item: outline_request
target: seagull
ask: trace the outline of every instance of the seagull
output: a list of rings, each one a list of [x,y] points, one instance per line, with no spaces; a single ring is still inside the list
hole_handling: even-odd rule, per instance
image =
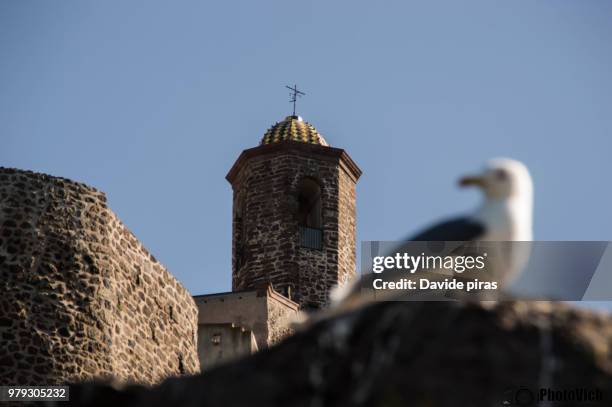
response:
[[[419,241],[531,241],[533,236],[532,229],[533,183],[527,167],[519,161],[507,158],[497,158],[487,162],[483,171],[479,174],[463,176],[459,181],[460,187],[475,186],[480,188],[484,195],[484,200],[481,205],[473,214],[444,221],[418,233],[408,240]]]
[[[481,172],[461,177],[458,182],[461,187],[476,186],[482,191],[484,199],[482,203],[472,214],[453,218],[440,222],[413,235],[407,241],[490,242],[528,242],[532,240],[533,183],[527,167],[519,161],[507,158],[497,158],[488,161]],[[530,254],[530,244],[509,244],[505,250],[503,245],[489,245],[500,249],[495,263],[491,268],[495,270],[495,277],[501,285],[505,285],[516,278],[526,265]],[[374,276],[370,272],[337,287],[331,294],[332,307],[345,308],[353,308],[355,304],[363,302],[359,299],[362,286],[369,286],[368,281]]]

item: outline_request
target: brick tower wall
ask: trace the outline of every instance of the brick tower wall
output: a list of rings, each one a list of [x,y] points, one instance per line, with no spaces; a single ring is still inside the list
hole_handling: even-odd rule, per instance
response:
[[[339,172],[339,196],[338,211],[339,209],[338,236],[339,245],[338,254],[339,262],[338,281],[342,283],[354,276],[356,272],[356,181],[347,171],[342,168]]]
[[[271,281],[275,290],[287,295],[291,286],[291,298],[302,306],[327,306],[330,288],[355,273],[355,189],[356,177],[350,173],[340,161],[343,150],[289,141],[270,146],[262,146],[249,150],[239,159],[235,177],[228,175],[234,189],[233,256],[233,290],[253,289]],[[299,236],[299,225],[296,215],[298,204],[297,198],[299,182],[307,177],[317,180],[321,189],[323,250],[301,248]],[[239,263],[238,247],[242,247],[242,264]]]
[[[106,376],[148,384],[156,383],[168,376],[199,372],[199,365],[196,346],[197,324],[197,308],[189,293],[143,246],[107,206],[104,194],[83,184],[41,174],[4,168],[0,169],[0,384],[54,384],[77,381]]]

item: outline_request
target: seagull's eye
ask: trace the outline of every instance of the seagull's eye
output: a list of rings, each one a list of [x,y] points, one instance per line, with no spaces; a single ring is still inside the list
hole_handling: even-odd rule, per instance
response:
[[[495,169],[494,175],[497,180],[503,181],[507,179],[508,177],[508,172],[502,169],[497,169],[496,171]]]

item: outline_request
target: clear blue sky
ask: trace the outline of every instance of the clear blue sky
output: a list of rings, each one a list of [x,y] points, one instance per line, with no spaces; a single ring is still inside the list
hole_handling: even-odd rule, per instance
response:
[[[523,160],[531,170],[536,185],[535,234],[538,240],[612,240],[612,159],[612,2],[606,1],[298,1],[0,1],[0,165],[34,170],[85,182],[107,192],[110,206],[144,243],[194,294],[230,290],[231,189],[224,177],[242,149],[256,146],[267,128],[291,112],[285,85],[296,83],[308,94],[298,104],[298,113],[315,126],[333,146],[344,147],[365,172],[358,186],[358,240],[396,240],[440,217],[470,210],[479,200],[478,192],[458,190],[454,182],[461,172],[477,170],[488,157],[507,156]]]

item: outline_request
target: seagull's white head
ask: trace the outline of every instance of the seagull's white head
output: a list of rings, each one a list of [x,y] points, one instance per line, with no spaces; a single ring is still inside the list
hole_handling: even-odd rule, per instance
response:
[[[530,174],[526,166],[522,163],[513,159],[503,158],[499,158],[488,161],[484,170],[481,174],[466,176],[460,179],[460,186],[476,185],[482,189],[487,199],[496,200],[502,200],[513,199],[531,202],[533,193],[533,186]]]
[[[485,194],[485,200],[473,217],[483,222],[487,225],[487,234],[482,240],[511,241],[532,241],[533,186],[530,174],[526,166],[518,161],[505,158],[499,158],[488,161],[483,172],[477,175],[467,176],[460,180],[461,186],[474,185],[479,186]]]

